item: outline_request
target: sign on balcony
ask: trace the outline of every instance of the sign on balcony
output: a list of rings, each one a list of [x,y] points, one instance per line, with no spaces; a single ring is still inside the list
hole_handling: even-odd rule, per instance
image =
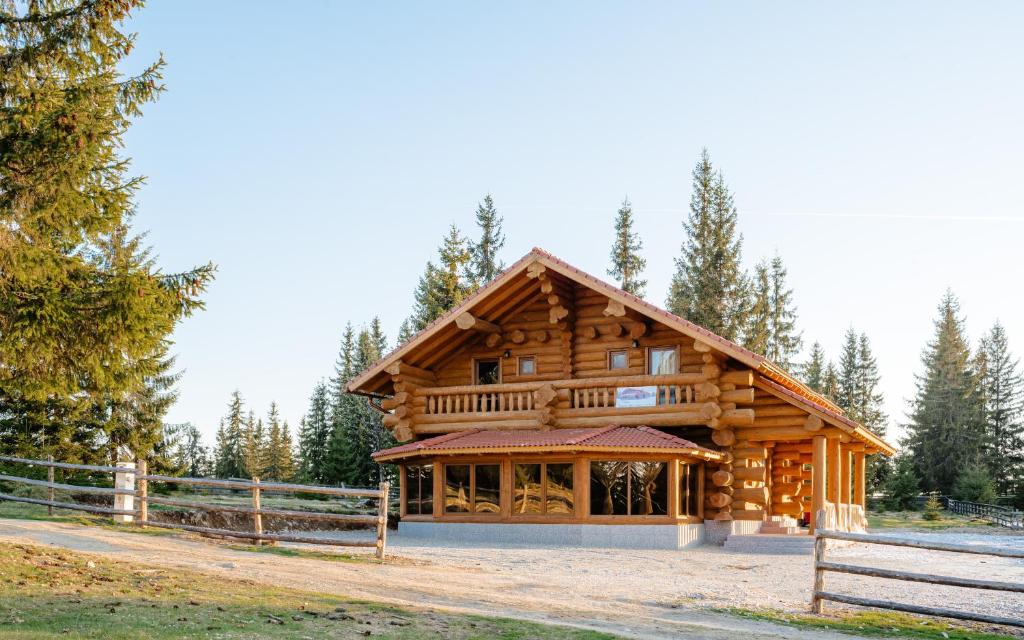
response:
[[[656,406],[657,402],[657,386],[641,386],[637,387],[619,387],[616,389],[615,406],[620,408],[631,407],[649,407]]]

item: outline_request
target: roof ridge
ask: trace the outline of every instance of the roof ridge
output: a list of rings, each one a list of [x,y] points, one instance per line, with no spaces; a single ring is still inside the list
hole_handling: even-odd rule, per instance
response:
[[[617,429],[621,426],[617,424],[611,423],[604,427],[593,428],[590,433],[584,434],[577,438],[572,438],[567,441],[570,444],[582,444],[596,437]]]

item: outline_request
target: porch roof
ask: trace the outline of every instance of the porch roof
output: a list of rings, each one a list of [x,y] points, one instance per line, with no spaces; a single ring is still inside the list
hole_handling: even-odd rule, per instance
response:
[[[526,452],[536,453],[581,451],[618,453],[666,453],[691,456],[707,460],[721,460],[726,454],[702,447],[692,442],[647,426],[627,427],[612,424],[605,427],[557,429],[548,431],[526,430],[511,430],[507,431],[474,429],[447,434],[375,452],[372,457],[379,463],[432,454],[460,454]]]

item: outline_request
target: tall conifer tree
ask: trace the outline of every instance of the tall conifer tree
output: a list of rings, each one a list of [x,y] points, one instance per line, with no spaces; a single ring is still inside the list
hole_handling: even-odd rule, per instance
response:
[[[912,401],[907,439],[923,489],[949,494],[960,472],[980,462],[983,449],[984,408],[960,312],[959,302],[949,290],[939,305],[939,316],[935,323],[935,336],[927,345],[922,354],[923,372],[917,376],[917,393]]]
[[[745,347],[768,358],[785,369],[794,368],[793,359],[799,351],[801,338],[795,327],[796,312],[792,299],[792,290],[787,288],[785,280],[787,273],[780,257],[776,256],[770,262],[762,261],[756,267],[752,281],[749,285],[749,302],[743,341]]]
[[[623,202],[616,215],[614,240],[610,256],[612,267],[606,271],[611,276],[619,283],[620,288],[627,292],[640,297],[644,296],[647,283],[641,276],[646,266],[646,261],[640,254],[643,244],[639,234],[633,230],[634,222],[632,208],[627,197]]]
[[[803,366],[803,381],[814,391],[822,394],[824,386],[824,379],[825,369],[827,365],[825,353],[821,343],[816,341],[812,346],[809,361]]]
[[[1007,495],[1013,488],[1015,481],[1024,481],[1024,408],[1024,379],[1018,369],[1019,362],[1010,354],[1007,335],[1003,326],[997,321],[982,340],[979,350],[985,364],[981,379],[985,414],[985,461],[998,493]]]
[[[693,172],[693,193],[691,198],[689,218],[683,224],[686,235],[681,255],[676,261],[676,271],[672,279],[666,306],[670,311],[729,339],[737,339],[746,323],[747,287],[741,265],[742,236],[736,231],[737,215],[732,196],[720,172],[715,172],[706,148],[702,153]]]
[[[502,230],[503,219],[496,210],[492,196],[488,193],[478,207],[476,213],[476,223],[480,230],[479,240],[475,242],[469,242],[468,247],[471,259],[467,269],[467,280],[473,284],[474,288],[482,286],[492,280],[504,269],[504,265],[498,257],[499,252],[505,244],[505,237]]]
[[[17,418],[0,424],[0,442],[33,447],[23,453],[35,454],[77,444],[63,460],[106,454],[110,419],[90,419],[87,414],[110,409],[108,401],[143,392],[176,322],[203,305],[198,297],[213,274],[212,264],[175,275],[163,275],[127,228],[134,211],[133,197],[143,179],[127,175],[129,162],[118,153],[132,121],[161,91],[162,59],[147,67],[137,77],[120,74],[135,38],[119,29],[141,2],[20,2],[0,1],[0,100],[4,110],[0,122],[0,288],[0,415]],[[146,437],[125,444],[143,448],[130,453],[146,456],[159,439],[151,429]]]
[[[410,319],[411,328],[417,331],[421,330],[440,315],[456,306],[473,291],[473,285],[464,278],[471,259],[471,253],[467,246],[467,241],[453,223],[438,250],[438,264],[429,261],[414,293],[415,303],[413,313]]]
[[[216,462],[216,476],[223,478],[238,478],[245,477],[247,473],[245,456],[246,446],[246,418],[244,410],[244,405],[240,392],[236,390],[232,394],[227,416],[221,421],[221,428],[218,435]]]
[[[304,480],[313,483],[324,483],[327,475],[326,459],[327,451],[327,445],[330,435],[330,401],[327,386],[322,380],[315,387],[311,397],[308,411],[302,422],[300,433],[299,451],[300,459],[300,470]]]

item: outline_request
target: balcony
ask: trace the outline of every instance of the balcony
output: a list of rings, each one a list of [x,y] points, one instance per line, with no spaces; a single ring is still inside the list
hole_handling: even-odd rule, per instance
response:
[[[492,429],[539,429],[605,426],[609,424],[663,426],[703,425],[714,424],[723,413],[718,401],[719,389],[700,373],[576,379],[503,384],[438,387],[419,386],[383,405],[395,409],[395,414],[384,419],[388,426],[410,429],[411,434],[438,434],[477,428]]]

